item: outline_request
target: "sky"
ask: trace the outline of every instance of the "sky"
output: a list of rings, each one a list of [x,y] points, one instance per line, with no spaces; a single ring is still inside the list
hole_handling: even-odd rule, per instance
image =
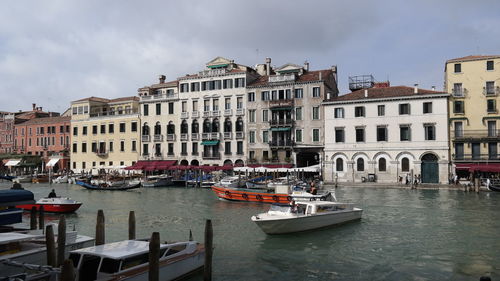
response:
[[[78,1],[56,0],[5,0],[0,2],[0,111],[30,110],[33,102],[47,110],[63,113],[72,101],[91,96],[112,98],[137,95],[137,88],[156,83],[159,75],[164,74],[169,82],[188,73],[196,73],[204,68],[206,63],[220,55],[243,65],[254,66],[269,57],[275,67],[288,63],[302,64],[308,60],[311,70],[325,69],[337,64],[340,94],[348,93],[348,76],[371,74],[379,81],[389,80],[392,85],[415,85],[429,89],[434,85],[439,90],[443,90],[444,66],[446,60],[471,55],[500,55],[500,0],[375,0],[344,1],[340,0],[282,1],[264,0],[242,1],[235,0],[185,1],[121,1],[85,0]]]

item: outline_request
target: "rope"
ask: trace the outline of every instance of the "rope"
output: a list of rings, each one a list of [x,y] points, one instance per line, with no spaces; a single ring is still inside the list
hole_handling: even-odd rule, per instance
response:
[[[28,263],[14,261],[7,259],[6,260],[0,261],[2,263],[5,265],[9,266],[20,267],[24,269],[33,270],[39,271],[47,273],[56,272],[54,273],[59,273],[62,271],[58,268],[55,268],[51,266],[45,265],[28,264]]]

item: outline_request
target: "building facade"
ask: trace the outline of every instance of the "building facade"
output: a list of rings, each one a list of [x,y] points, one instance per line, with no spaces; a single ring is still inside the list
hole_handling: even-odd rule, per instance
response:
[[[450,148],[451,158],[459,170],[464,166],[466,172],[468,164],[488,164],[500,162],[498,150],[500,135],[497,123],[500,118],[498,107],[500,92],[500,56],[470,56],[466,57],[448,60],[445,66],[445,91],[452,95],[449,102],[450,122]]]
[[[399,86],[395,87],[372,88],[359,90],[342,96],[326,100],[323,104],[325,112],[325,152],[326,160],[323,172],[326,182],[361,182],[374,177],[379,182],[397,182],[412,173],[420,176],[422,183],[448,183],[449,176],[448,171],[449,160],[448,153],[448,113],[447,106],[449,94],[442,92]]]
[[[140,139],[139,97],[128,97],[113,99],[108,99],[95,97],[91,97],[71,102],[71,169],[76,172],[87,171],[91,169],[108,168],[115,168],[133,165],[139,159]]]
[[[324,111],[321,104],[324,99],[338,96],[337,79],[337,71],[335,65],[330,69],[314,71],[310,71],[307,61],[303,66],[292,64],[286,64],[274,70],[271,66],[271,58],[266,58],[266,64],[256,67],[263,74],[256,80],[248,85],[245,99],[247,104],[247,136],[246,141],[248,148],[248,157],[250,163],[289,165],[293,164],[299,167],[310,166],[317,164],[323,159],[324,139],[325,132],[324,123]]]

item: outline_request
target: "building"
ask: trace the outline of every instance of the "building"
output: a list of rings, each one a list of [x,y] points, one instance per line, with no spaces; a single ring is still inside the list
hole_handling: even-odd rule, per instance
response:
[[[451,158],[457,168],[458,172],[463,171],[463,175],[467,175],[469,166],[473,164],[489,165],[500,162],[498,151],[499,140],[500,134],[497,123],[500,116],[498,109],[500,90],[500,56],[469,56],[448,60],[445,66],[445,91],[452,95],[449,102],[450,120],[450,142]]]
[[[344,95],[325,100],[323,104],[325,115],[325,158],[324,173],[325,181],[332,182],[336,180],[340,182],[360,182],[373,178],[380,182],[398,182],[401,176],[404,180],[408,174],[421,175],[421,183],[447,183],[449,159],[448,150],[448,113],[447,106],[449,94],[441,92],[401,86],[363,89]]]
[[[34,118],[24,122],[15,125],[14,152],[19,154],[36,155],[41,156],[43,163],[43,167],[50,166],[55,171],[62,169],[69,169],[70,122],[71,116],[59,116],[53,117]]]
[[[324,139],[325,132],[324,125],[324,111],[321,104],[324,99],[338,96],[337,79],[337,70],[335,66],[330,69],[311,71],[307,62],[302,66],[289,63],[275,69],[271,68],[271,59],[267,57],[265,65],[258,65],[257,69],[261,75],[258,79],[248,84],[246,90],[247,126],[246,131],[248,135],[246,139],[249,162],[263,164],[295,165],[299,167],[310,166],[317,164],[323,159]]]
[[[113,99],[108,99],[95,97],[91,97],[71,102],[71,169],[76,172],[93,169],[104,168],[115,168],[132,165],[139,159],[140,140],[139,97],[128,97]]]

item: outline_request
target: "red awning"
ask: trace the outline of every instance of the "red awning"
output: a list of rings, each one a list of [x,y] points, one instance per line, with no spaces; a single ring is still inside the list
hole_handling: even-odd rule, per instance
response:
[[[125,168],[125,170],[141,170],[146,166],[147,162],[151,162],[149,161],[138,161],[133,165]]]
[[[158,161],[146,160],[142,160],[137,162],[133,165],[125,168],[127,170],[139,170],[150,171],[163,170],[167,170],[170,166],[175,165],[177,161],[175,160],[164,160]]]
[[[265,165],[259,164],[249,164],[248,167],[253,168],[259,167],[272,168],[293,168],[293,164],[263,164]]]
[[[472,172],[476,171],[483,172],[500,172],[500,163],[490,163],[486,164],[482,163],[457,163],[456,166],[456,170],[467,171]]]
[[[156,161],[156,169],[159,170],[166,170],[170,168],[171,166],[175,165],[177,161],[175,160],[164,160],[160,161]]]

